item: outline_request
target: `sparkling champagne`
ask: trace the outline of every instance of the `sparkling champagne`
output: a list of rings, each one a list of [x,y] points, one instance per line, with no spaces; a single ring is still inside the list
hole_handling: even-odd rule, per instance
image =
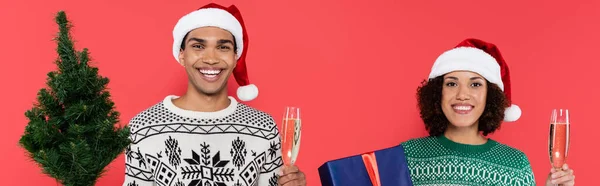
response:
[[[298,155],[300,145],[301,127],[300,111],[299,108],[293,107],[287,107],[283,119],[282,128],[281,132],[282,140],[281,146],[283,162],[286,165],[293,165],[295,162]]]
[[[552,167],[556,169],[561,169],[566,162],[568,155],[569,146],[570,138],[570,132],[569,109],[553,109],[550,122],[550,131],[548,141],[548,147],[549,157]]]
[[[296,124],[297,123],[299,119],[288,118],[284,118],[283,122],[282,147],[282,153],[284,164],[292,164],[292,154],[293,154],[292,150],[293,148]]]
[[[568,153],[569,141],[569,126],[565,123],[553,123],[550,125],[549,148],[549,152],[550,160],[554,168],[561,168],[563,164],[565,164]]]

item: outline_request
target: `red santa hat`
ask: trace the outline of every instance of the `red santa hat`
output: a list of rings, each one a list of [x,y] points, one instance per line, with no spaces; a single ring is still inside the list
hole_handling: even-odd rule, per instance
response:
[[[507,99],[511,102],[511,89],[509,69],[499,50],[494,44],[483,41],[482,40],[469,38],[459,43],[456,47],[441,54],[436,60],[431,70],[429,77],[431,79],[453,71],[462,70],[472,71],[484,77],[488,81],[497,85],[504,93]],[[504,121],[511,122],[518,120],[521,115],[521,109],[516,105],[511,103],[509,107],[505,109],[505,114]]]
[[[247,71],[245,59],[248,46],[248,37],[241,14],[237,7],[234,5],[228,7],[224,7],[215,3],[211,3],[180,18],[173,30],[173,55],[178,62],[178,60],[181,43],[187,33],[197,28],[209,26],[217,27],[229,31],[234,36],[237,47],[236,56],[237,64],[233,71],[233,74],[240,87],[237,90],[237,97],[243,101],[249,101],[255,99],[258,95],[258,89],[254,84],[250,84]]]

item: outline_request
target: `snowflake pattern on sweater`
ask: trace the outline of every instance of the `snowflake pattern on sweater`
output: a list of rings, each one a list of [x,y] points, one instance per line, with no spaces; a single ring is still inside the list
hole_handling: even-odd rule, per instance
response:
[[[215,112],[199,112],[184,110],[173,105],[172,100],[178,96],[167,96],[164,100],[143,111],[130,120],[131,136],[132,144],[125,150],[125,180],[122,186],[273,186],[277,185],[277,173],[282,165],[280,134],[272,117],[268,114],[237,102],[233,97],[229,97],[231,104],[225,109]]]

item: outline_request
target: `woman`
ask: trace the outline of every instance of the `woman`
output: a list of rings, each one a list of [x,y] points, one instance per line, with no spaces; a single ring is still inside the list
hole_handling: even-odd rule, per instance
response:
[[[456,48],[443,53],[436,61],[433,66],[428,81],[424,81],[417,91],[418,102],[421,117],[430,136],[411,140],[402,143],[410,172],[411,181],[415,185],[535,185],[535,179],[527,156],[521,151],[485,137],[498,129],[503,121],[515,121],[522,115],[518,105],[511,104],[509,71],[497,48],[492,44],[476,39],[467,39],[459,44]],[[545,185],[574,185],[573,171],[565,165],[561,171],[551,171]]]

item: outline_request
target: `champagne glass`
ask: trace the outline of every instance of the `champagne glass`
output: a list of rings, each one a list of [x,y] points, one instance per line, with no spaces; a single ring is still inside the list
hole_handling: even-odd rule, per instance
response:
[[[282,133],[283,131],[282,138],[282,151],[283,161],[285,165],[294,165],[298,155],[300,145],[301,127],[300,108],[296,107],[286,107],[284,112],[282,128],[283,128]]]
[[[567,109],[553,109],[552,111],[550,123],[549,146],[549,155],[551,164],[554,169],[560,170],[565,163],[568,155],[569,143],[570,138],[569,129],[570,131],[569,110]]]

